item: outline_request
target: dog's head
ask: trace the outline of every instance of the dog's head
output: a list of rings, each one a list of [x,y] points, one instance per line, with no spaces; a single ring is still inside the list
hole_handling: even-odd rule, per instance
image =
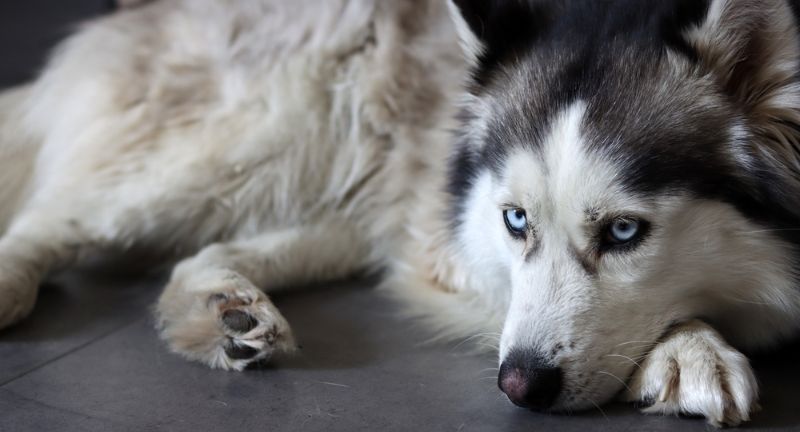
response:
[[[588,408],[617,394],[641,358],[673,324],[699,316],[744,339],[759,334],[768,322],[741,324],[727,318],[745,306],[770,308],[788,300],[783,289],[792,281],[788,250],[790,241],[770,230],[790,226],[800,208],[797,143],[800,114],[799,53],[797,31],[791,7],[780,0],[674,0],[653,2],[576,0],[556,2],[527,0],[453,0],[452,6],[464,49],[473,67],[461,121],[460,139],[450,170],[455,237],[471,263],[494,277],[495,295],[508,297],[508,310],[500,344],[500,386],[515,403],[533,408],[558,410]]]

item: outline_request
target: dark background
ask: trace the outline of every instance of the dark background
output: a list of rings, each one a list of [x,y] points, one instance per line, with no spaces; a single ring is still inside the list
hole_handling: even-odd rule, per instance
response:
[[[111,0],[0,0],[0,87],[23,82],[31,78],[44,65],[44,54],[58,41],[70,33],[83,20],[109,11],[113,8]]]
[[[468,344],[423,344],[430,335],[397,316],[396,307],[371,290],[374,281],[351,282],[276,299],[277,304],[288,318],[304,348],[298,357],[276,361],[276,365],[239,373],[216,371],[183,360],[167,352],[153,328],[151,309],[166,276],[95,275],[67,274],[44,287],[34,316],[12,329],[0,332],[0,431],[189,431],[193,430],[272,431],[422,431],[683,430],[703,431],[709,429],[702,420],[642,416],[627,405],[616,404],[572,417],[535,414],[513,407],[496,388],[495,360],[491,357],[467,354]],[[81,21],[111,10],[108,0],[0,0],[0,88],[20,83],[36,76],[49,49]],[[800,350],[796,347],[757,357],[755,362],[762,385],[762,410],[746,428],[754,430],[800,430]]]

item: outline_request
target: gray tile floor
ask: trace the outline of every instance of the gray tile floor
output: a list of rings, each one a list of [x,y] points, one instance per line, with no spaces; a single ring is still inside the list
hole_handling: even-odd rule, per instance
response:
[[[238,373],[215,371],[184,361],[166,351],[154,332],[149,308],[157,296],[164,277],[96,276],[68,273],[44,288],[34,315],[19,326],[0,333],[0,431],[216,431],[411,431],[654,430],[708,430],[702,420],[642,416],[626,405],[613,405],[575,416],[552,416],[536,414],[512,407],[496,388],[492,358],[467,354],[458,344],[426,345],[427,332],[396,316],[396,307],[370,289],[371,282],[356,282],[279,297],[276,302],[291,322],[304,349],[296,357],[277,360],[273,365]],[[106,1],[4,0],[0,4],[0,84],[19,82],[41,63],[42,53],[73,19],[99,12]],[[800,346],[755,359],[762,386],[762,411],[747,428],[754,430],[800,430],[800,403],[794,389],[800,388]]]
[[[198,430],[335,431],[411,430],[444,431],[521,430],[707,430],[700,420],[642,416],[626,405],[613,405],[576,416],[553,416],[537,414],[515,408],[496,390],[493,358],[468,354],[456,344],[425,345],[426,332],[396,315],[396,307],[370,288],[370,282],[355,282],[278,297],[277,303],[292,323],[303,349],[297,357],[280,359],[273,364],[239,373],[216,371],[183,360],[167,352],[154,332],[149,307],[157,296],[163,278],[155,277],[139,280],[71,274],[44,288],[35,314],[23,324],[0,335],[0,430],[16,431],[75,430],[87,431]],[[800,356],[796,350],[759,359],[759,375],[764,386],[763,399],[764,410],[748,428],[760,430],[800,430],[800,405],[793,391],[800,386],[800,374],[795,370]]]

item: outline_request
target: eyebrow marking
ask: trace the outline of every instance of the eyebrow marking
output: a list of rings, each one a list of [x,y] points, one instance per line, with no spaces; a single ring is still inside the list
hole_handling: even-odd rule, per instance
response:
[[[533,243],[528,247],[526,246],[525,255],[524,259],[526,263],[529,263],[534,257],[538,255],[538,253],[541,249],[541,243],[538,239],[535,231],[530,232],[528,236],[528,241]]]
[[[591,207],[585,210],[586,219],[586,222],[590,223],[594,223],[598,221],[600,217],[600,210],[595,207]]]
[[[570,245],[569,249],[572,256],[575,260],[577,260],[585,272],[589,275],[593,277],[597,275],[598,270],[596,264],[591,258],[591,254],[582,252],[574,245]]]

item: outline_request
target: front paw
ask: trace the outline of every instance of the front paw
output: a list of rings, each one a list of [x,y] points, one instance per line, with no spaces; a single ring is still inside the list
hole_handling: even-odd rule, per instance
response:
[[[208,298],[208,305],[217,315],[217,322],[222,331],[226,336],[225,342],[222,347],[224,352],[224,359],[217,360],[231,369],[240,370],[250,363],[267,359],[276,352],[289,352],[294,350],[295,344],[289,324],[276,308],[261,291],[255,291],[250,295],[241,295],[241,293],[221,292],[213,294]]]
[[[193,288],[169,286],[158,307],[160,329],[162,338],[167,341],[171,350],[191,360],[199,361],[215,368],[230,370],[241,370],[252,363],[268,359],[276,353],[294,351],[295,345],[289,324],[263,292],[239,275],[216,272],[203,273],[202,282]],[[183,285],[189,281],[173,281],[173,284]]]
[[[703,322],[695,320],[676,327],[651,352],[633,378],[628,399],[651,404],[642,411],[649,414],[678,414],[703,415],[713,427],[734,426],[750,419],[750,414],[758,409],[757,398],[758,392],[757,381],[746,357],[728,345],[715,330]]]

